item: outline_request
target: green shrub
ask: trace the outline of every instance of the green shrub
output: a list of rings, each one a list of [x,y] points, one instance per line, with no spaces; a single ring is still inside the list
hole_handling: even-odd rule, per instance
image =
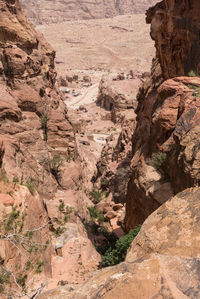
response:
[[[35,193],[35,186],[33,185],[34,184],[29,181],[27,181],[25,185],[29,190],[32,195],[36,194]]]
[[[70,218],[70,216],[73,211],[73,207],[67,206],[66,207],[64,215],[64,223],[67,223]]]
[[[24,288],[26,284],[27,277],[26,273],[25,275],[19,274],[19,275],[16,279],[17,283],[23,288]]]
[[[71,161],[71,151],[69,147],[67,151],[68,154],[66,160],[67,163],[70,163]]]
[[[152,156],[151,161],[150,159],[149,164],[153,166],[156,170],[159,170],[165,161],[167,156],[166,153],[160,152],[158,153],[153,153]]]
[[[62,157],[58,154],[57,154],[53,156],[53,158],[50,163],[51,169],[53,174],[56,175],[58,172],[61,166],[63,166],[63,161],[64,163],[63,157]]]
[[[191,77],[197,77],[198,76],[197,72],[191,69],[188,73],[188,76]]]
[[[43,133],[43,140],[46,141],[47,141],[47,116],[45,113],[41,118],[41,122]]]
[[[194,84],[189,84],[187,85],[188,87],[189,88],[194,90],[193,96],[200,97],[200,86],[198,86]]]
[[[109,186],[110,182],[107,178],[104,178],[101,183],[102,188],[106,188],[105,189]]]
[[[54,231],[55,236],[58,237],[62,235],[66,230],[66,228],[62,226],[58,226],[60,227],[57,227]]]
[[[16,176],[15,175],[13,179],[13,183],[16,183],[14,184],[19,183],[19,178]]]
[[[42,268],[41,270],[42,266],[44,266],[44,262],[38,259],[37,258],[36,264],[36,268],[35,272],[38,274],[42,272]]]
[[[96,204],[100,202],[102,198],[102,193],[99,191],[98,191],[97,187],[93,187],[92,192],[91,190],[89,194],[90,198],[94,204]]]
[[[88,210],[90,214],[92,220],[97,219],[99,221],[104,221],[105,219],[104,220],[104,215],[97,209],[94,207],[88,207]]]
[[[139,232],[141,227],[141,226],[138,227],[132,230],[126,235],[122,237],[118,240],[117,241],[114,246],[107,249],[105,253],[103,254],[102,255],[102,267],[105,267],[115,265],[125,260],[126,254],[128,249],[132,242]]]
[[[1,295],[4,291],[4,285],[12,283],[10,281],[10,279],[11,273],[3,269],[1,270],[0,271],[0,293]]]
[[[59,206],[58,208],[60,212],[64,211],[65,205],[63,201],[62,201]]]
[[[9,183],[9,181],[7,177],[6,172],[4,168],[1,168],[1,176],[0,180],[6,182],[4,183]]]

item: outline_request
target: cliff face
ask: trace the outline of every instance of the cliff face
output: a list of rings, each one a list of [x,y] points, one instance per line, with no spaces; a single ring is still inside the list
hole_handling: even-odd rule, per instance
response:
[[[56,182],[50,174],[50,157],[49,153],[53,152],[52,146],[58,146],[60,154],[67,155],[67,147],[73,152],[74,146],[74,137],[72,128],[66,118],[67,112],[64,104],[58,92],[54,87],[56,75],[54,68],[54,61],[55,53],[51,48],[32,28],[27,21],[19,6],[19,1],[0,1],[0,12],[1,16],[0,23],[0,73],[1,95],[0,99],[1,113],[1,139],[5,147],[1,157],[1,165],[10,178],[17,176],[21,183],[25,183],[31,178],[37,182],[38,191],[47,196],[47,194],[52,195],[56,187]]]
[[[166,1],[162,1],[152,8],[147,11],[147,23],[151,23],[151,36],[154,41],[155,39],[155,44],[157,51],[157,56],[162,67],[163,75],[165,79],[177,76],[187,75],[192,70],[198,74],[200,71],[199,59],[200,49],[199,41],[200,19],[200,2],[187,0],[183,1],[172,0],[172,1],[164,0]]]
[[[58,185],[57,178],[52,171],[53,166],[52,161],[54,156],[65,158],[69,152],[73,160],[75,144],[73,130],[67,118],[67,111],[61,96],[55,87],[56,74],[54,70],[54,61],[55,53],[42,37],[38,35],[28,22],[21,9],[17,0],[0,0],[0,7],[0,216],[1,230],[0,251],[1,261],[0,274],[9,276],[11,272],[14,276],[10,278],[13,283],[13,294],[26,292],[21,288],[27,279],[31,278],[31,284],[27,288],[35,286],[32,277],[36,273],[44,273],[46,277],[50,277],[52,273],[51,259],[53,254],[51,243],[51,234],[49,224],[50,219],[45,202],[54,197]],[[41,276],[35,276],[38,283],[42,282]],[[1,285],[0,296],[5,286]],[[19,281],[19,287],[13,280]]]
[[[70,20],[85,19],[102,18],[107,18],[112,17],[118,15],[127,14],[144,13],[146,9],[153,5],[158,1],[154,0],[122,0],[117,1],[113,0],[105,1],[91,1],[77,0],[67,1],[69,0],[59,1],[60,0],[54,1],[41,0],[33,1],[21,0],[20,2],[25,10],[27,15],[31,21],[35,24],[48,23],[56,23],[65,21]]]
[[[199,9],[199,1],[162,1],[152,8],[147,13],[147,21],[151,23],[151,35],[155,42],[157,53],[157,57],[153,64],[150,78],[144,84],[138,94],[137,120],[138,119],[136,130],[133,135],[133,146],[132,173],[128,188],[127,199],[126,222],[126,227],[128,230],[138,224],[143,222],[149,214],[150,214],[164,202],[180,191],[199,183],[199,169],[200,165],[199,154],[199,131],[200,119],[199,110],[200,98],[199,89],[200,79],[197,77],[176,77],[182,75],[186,75],[191,69],[190,76],[194,76],[198,70],[199,58],[198,52],[199,48],[197,29],[199,25],[198,17]]]

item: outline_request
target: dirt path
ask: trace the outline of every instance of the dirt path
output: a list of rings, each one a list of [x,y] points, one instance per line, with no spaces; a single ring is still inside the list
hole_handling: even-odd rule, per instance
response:
[[[78,106],[84,105],[84,106],[92,103],[96,101],[98,93],[98,88],[99,84],[98,83],[89,87],[84,91],[82,92],[84,93],[76,97],[72,97],[70,100],[66,100],[65,103],[68,108],[75,110],[78,108],[80,107]]]

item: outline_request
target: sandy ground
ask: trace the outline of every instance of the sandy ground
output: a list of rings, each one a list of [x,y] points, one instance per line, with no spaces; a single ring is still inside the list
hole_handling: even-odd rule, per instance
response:
[[[78,95],[80,96],[70,98],[70,99],[65,101],[67,107],[76,110],[74,109],[80,108],[78,107],[82,105],[84,106],[92,103],[96,101],[98,93],[98,89],[99,85],[98,83],[89,87],[83,91],[81,92],[84,94]]]
[[[62,23],[50,25],[40,25],[35,28],[40,31],[41,31],[57,52],[56,67],[59,73],[64,73],[68,70],[102,70],[115,71],[124,70],[126,71],[131,69],[142,72],[149,71],[152,59],[155,53],[153,43],[149,35],[149,26],[145,22],[145,15],[128,15],[123,16],[118,16],[110,19],[88,20],[69,21]]]

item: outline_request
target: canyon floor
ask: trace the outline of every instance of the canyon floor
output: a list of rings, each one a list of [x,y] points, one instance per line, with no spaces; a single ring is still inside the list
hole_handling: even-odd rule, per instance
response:
[[[119,16],[112,18],[106,19],[80,20],[48,25],[40,25],[36,27],[37,30],[42,32],[46,38],[56,51],[56,68],[59,74],[69,70],[84,70],[91,71],[92,76],[98,75],[93,71],[118,71],[131,70],[142,72],[149,71],[150,69],[152,59],[155,53],[154,46],[149,34],[149,26],[145,22],[145,14],[139,14],[137,15],[131,15]]]
[[[71,21],[49,25],[45,24],[36,26],[37,30],[43,33],[48,42],[52,45],[56,52],[56,57],[55,62],[58,75],[58,84],[60,85],[60,78],[64,79],[66,87],[60,87],[63,92],[69,115],[76,114],[71,118],[87,121],[86,131],[76,135],[77,140],[82,144],[81,151],[85,155],[89,154],[90,157],[89,162],[93,161],[93,171],[95,168],[95,164],[99,158],[107,137],[114,133],[119,135],[120,131],[120,124],[115,124],[109,119],[109,113],[96,105],[98,94],[99,84],[103,75],[111,76],[113,77],[120,73],[124,73],[126,78],[131,70],[133,77],[133,84],[128,84],[126,88],[126,93],[132,93],[136,96],[137,90],[142,81],[134,79],[146,72],[149,72],[152,60],[155,54],[154,44],[149,35],[149,25],[146,24],[144,14],[139,14],[135,15],[125,15],[104,19],[81,20]],[[89,77],[89,83],[83,80],[84,76]],[[66,77],[71,77],[73,82],[67,82]],[[84,106],[85,109],[77,111],[80,106]],[[88,138],[94,137],[93,141],[88,142]],[[95,156],[94,160],[90,158]],[[83,147],[84,140],[86,142]]]

